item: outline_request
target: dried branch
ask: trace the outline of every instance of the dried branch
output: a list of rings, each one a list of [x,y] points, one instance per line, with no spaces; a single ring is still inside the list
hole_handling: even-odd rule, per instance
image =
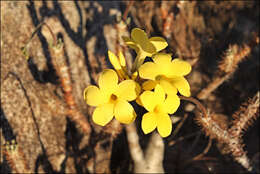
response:
[[[123,20],[126,21],[128,13],[131,7],[133,6],[134,2],[135,1],[132,1],[128,2],[128,3],[123,15]]]
[[[181,128],[185,121],[188,117],[188,114],[185,114],[180,123],[177,125],[172,134],[172,137],[175,137]]]
[[[233,135],[238,135],[246,126],[244,125],[249,125],[251,121],[249,120],[254,120],[252,119],[256,118],[255,113],[257,112],[256,105],[259,105],[259,93],[254,97],[253,101],[257,101],[255,102],[249,102],[253,105],[250,108],[250,113],[248,109],[246,113],[254,114],[250,116],[244,114],[242,115],[246,115],[241,117],[248,117],[244,119],[240,117],[238,120],[233,122],[234,125],[230,128],[232,129],[227,129],[227,127],[220,124],[219,123],[217,119],[213,117],[213,113],[209,115],[206,117],[197,115],[195,119],[199,125],[201,125],[206,135],[213,139],[217,139],[218,141],[223,143],[227,145],[229,153],[231,153],[234,159],[249,171],[251,171],[252,167],[248,158],[245,151],[243,149],[244,144],[243,146],[241,135],[239,136],[235,136]]]
[[[122,131],[122,126],[119,121],[118,121],[115,119],[113,119],[109,124],[105,126],[103,131],[106,133],[110,134],[114,140]]]
[[[147,173],[164,173],[163,163],[164,155],[164,143],[162,137],[156,132],[154,132],[151,137],[147,148],[145,154],[145,159],[147,166],[146,165],[146,170],[142,170],[145,171]]]
[[[243,145],[241,141],[241,137],[234,137],[230,134],[228,129],[223,129],[223,127],[216,121],[218,120],[213,119],[213,116],[203,117],[199,115],[197,115],[195,119],[200,126],[202,126],[202,128],[206,135],[213,139],[217,139],[220,142],[222,142],[226,144],[229,150],[229,151],[237,162],[238,162],[249,171],[253,170],[252,169],[248,158],[245,151],[243,149]]]
[[[253,122],[258,116],[259,118],[259,94],[260,96],[259,90],[254,97],[247,102],[243,104],[242,105],[239,110],[232,115],[234,119],[232,123],[233,123],[231,128],[229,129],[229,133],[233,141],[230,141],[229,146],[231,150],[231,152],[236,161],[237,161],[248,169],[252,169],[246,156],[246,154],[243,150],[239,149],[236,148],[236,143],[240,143],[241,147],[243,147],[242,140],[242,136],[243,130],[246,130]]]
[[[161,136],[157,133],[153,133],[150,140],[147,148],[144,154],[139,143],[139,137],[136,131],[136,128],[134,124],[131,124],[126,126],[127,137],[130,151],[130,153],[134,162],[134,172],[137,173],[164,173],[163,164],[162,164],[164,156],[164,144]]]
[[[231,74],[230,72],[229,74],[228,74],[223,77],[215,77],[211,83],[209,83],[207,87],[202,90],[201,91],[197,96],[199,99],[203,100],[207,98],[208,98],[208,97],[211,93],[212,92],[215,90],[223,83],[228,79],[230,78]]]
[[[196,99],[192,97],[179,96],[180,99],[192,102],[195,104],[196,104],[196,106],[200,109],[203,114],[204,117],[207,117],[208,116],[206,108]]]
[[[235,119],[232,123],[234,124],[230,129],[223,123],[215,115],[217,114],[206,112],[204,106],[197,100],[193,98],[181,97],[179,98],[186,100],[191,101],[197,105],[202,112],[202,114],[196,114],[195,120],[202,128],[206,135],[212,139],[216,139],[220,142],[226,144],[228,149],[228,152],[231,153],[234,159],[249,171],[252,171],[252,167],[250,161],[245,152],[243,148],[242,137],[241,132],[246,129],[259,114],[255,114],[259,112],[259,92],[257,92],[253,99],[248,101],[247,108],[241,107],[239,111],[235,115]],[[239,114],[239,117],[236,116]]]
[[[241,137],[243,132],[243,131],[247,130],[248,126],[250,126],[253,122],[259,115],[259,104],[260,98],[259,100],[260,94],[260,92],[258,91],[253,98],[242,104],[239,110],[235,112],[232,116],[234,120],[232,126],[229,131],[232,136],[237,137]]]
[[[173,146],[178,143],[186,139],[191,138],[201,133],[201,131],[196,131],[198,132],[195,132],[185,136],[182,136],[178,138],[175,140],[171,140],[168,144],[168,146]]]
[[[13,141],[7,141],[5,145],[4,146],[3,153],[6,157],[8,163],[11,168],[13,173],[33,173],[33,171],[29,169],[29,166],[24,154],[21,148],[17,143],[15,140],[11,140]]]
[[[212,144],[212,139],[209,139],[208,145],[206,147],[203,151],[203,152],[198,155],[192,158],[194,159],[191,160],[196,161],[194,160],[199,160],[206,154],[207,154],[210,149],[210,148]]]
[[[238,64],[247,58],[247,57],[251,52],[255,45],[259,44],[259,37],[255,35],[253,39],[249,44],[245,44],[241,47],[235,44],[236,45],[231,45],[224,55],[223,59],[222,60],[219,64],[219,72],[216,73],[214,78],[212,82],[208,84],[208,86],[202,90],[201,91],[197,96],[199,99],[203,100],[207,98],[208,98],[208,96],[224,82],[230,78],[236,70],[238,66]]]
[[[72,84],[70,75],[68,67],[65,60],[63,44],[60,40],[57,44],[56,42],[55,45],[51,47],[51,54],[54,67],[60,79],[62,88],[63,88],[64,92],[65,100],[69,108],[68,117],[77,123],[86,134],[89,135],[91,131],[91,128],[86,118],[78,109],[76,105],[75,100],[72,94]]]
[[[185,163],[182,165],[186,166],[192,162],[195,161],[199,160],[203,160],[204,158],[203,157],[207,154],[210,149],[212,145],[212,139],[210,138],[206,147],[203,151],[204,152],[202,152],[191,159],[188,160],[182,163]]]
[[[62,88],[65,94],[64,93],[65,100],[69,108],[67,112],[67,116],[77,123],[86,134],[89,135],[91,131],[91,128],[86,118],[78,109],[76,105],[75,100],[72,94],[72,84],[68,66],[67,65],[64,54],[64,46],[61,40],[57,41],[56,37],[49,26],[44,22],[41,22],[36,28],[28,42],[26,43],[25,47],[21,48],[24,55],[27,60],[29,59],[29,56],[27,51],[27,47],[30,42],[38,29],[42,26],[46,26],[48,30],[51,34],[53,41],[52,45],[51,43],[50,45],[51,51],[50,51],[52,58],[52,62],[57,73],[60,79]]]
[[[130,153],[132,157],[135,164],[135,166],[137,166],[144,163],[144,155],[142,151],[141,147],[139,143],[139,137],[137,133],[136,128],[134,124],[135,123],[128,125],[127,124],[126,128],[128,144],[129,144]]]

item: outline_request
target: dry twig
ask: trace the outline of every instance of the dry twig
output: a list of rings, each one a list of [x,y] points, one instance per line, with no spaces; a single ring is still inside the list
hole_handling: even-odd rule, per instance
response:
[[[232,155],[234,159],[249,171],[252,171],[252,167],[250,161],[245,152],[243,148],[242,138],[241,131],[251,124],[252,120],[254,120],[260,114],[256,114],[259,110],[259,91],[252,100],[249,100],[247,107],[249,109],[242,108],[238,111],[239,117],[235,116],[235,120],[232,122],[233,126],[229,129],[224,125],[219,122],[217,117],[214,117],[214,113],[205,112],[207,111],[201,103],[194,98],[180,97],[183,99],[194,102],[199,107],[203,114],[197,114],[195,119],[202,128],[206,135],[212,139],[216,139],[221,142],[227,145],[228,150]]]
[[[241,47],[235,44],[236,45],[231,45],[227,51],[226,52],[222,60],[219,64],[219,68],[220,72],[216,73],[215,77],[214,77],[212,82],[208,84],[208,86],[202,90],[201,91],[197,96],[199,99],[203,100],[205,99],[216,89],[224,82],[230,78],[236,70],[238,66],[238,64],[247,58],[247,57],[251,52],[255,45],[259,44],[259,38],[258,36],[254,36],[253,40],[248,44],[246,44]]]
[[[232,127],[230,129],[230,133],[235,137],[241,137],[243,132],[243,131],[247,130],[248,126],[250,126],[257,117],[258,115],[259,117],[259,110],[260,102],[259,104],[260,98],[260,92],[258,91],[252,99],[250,99],[246,102],[241,105],[238,111],[235,112],[232,116],[234,120],[233,121]]]

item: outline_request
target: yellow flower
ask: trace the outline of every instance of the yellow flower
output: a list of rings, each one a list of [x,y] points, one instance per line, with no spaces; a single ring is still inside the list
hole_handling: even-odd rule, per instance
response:
[[[169,54],[162,53],[158,53],[153,56],[153,61],[155,62],[146,62],[145,64],[141,65],[139,69],[139,73],[140,77],[144,79],[148,79],[148,81],[144,82],[142,86],[144,90],[149,90],[154,89],[154,88],[156,84],[160,84],[163,88],[167,95],[168,94],[176,94],[178,89],[180,94],[184,95],[185,96],[190,96],[190,87],[188,82],[183,76],[189,74],[191,70],[191,66],[188,62],[177,59],[172,60],[171,55]]]
[[[104,126],[112,120],[114,116],[119,122],[127,124],[131,123],[135,120],[136,114],[132,106],[128,101],[132,101],[136,99],[140,92],[140,87],[135,81],[131,80],[125,80],[118,84],[118,77],[115,71],[111,69],[107,69],[102,72],[99,78],[98,83],[99,87],[92,85],[88,86],[84,91],[84,98],[87,104],[93,106],[97,106],[93,113],[93,121],[99,125]]]
[[[166,137],[170,135],[172,130],[172,123],[169,115],[167,114],[173,114],[178,108],[180,104],[180,100],[178,96],[175,94],[167,95],[167,98],[165,98],[165,93],[163,89],[160,85],[156,85],[154,92],[150,91],[147,91],[143,92],[140,96],[140,100],[145,109],[149,112],[145,114],[144,114],[142,118],[142,120],[141,127],[145,134],[147,134],[151,132],[157,127],[157,129],[159,133],[162,137]]]
[[[165,39],[161,37],[154,37],[148,38],[147,34],[142,30],[138,28],[134,28],[131,32],[131,38],[123,36],[123,39],[127,45],[135,50],[137,54],[137,57],[135,63],[137,67],[138,68],[143,62],[146,56],[150,57],[157,52],[161,51],[162,50],[168,46],[168,45]]]
[[[120,50],[118,57],[112,52],[110,51],[108,51],[108,56],[110,61],[114,68],[117,72],[120,78],[125,79],[129,79],[128,75],[127,74],[126,63],[125,58],[122,52]]]

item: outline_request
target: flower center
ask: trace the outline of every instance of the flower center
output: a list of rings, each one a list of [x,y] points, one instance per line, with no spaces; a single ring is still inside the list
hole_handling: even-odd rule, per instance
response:
[[[163,109],[160,105],[157,105],[154,109],[154,113],[158,113],[162,112],[162,108]]]
[[[112,103],[116,101],[118,97],[116,95],[112,94],[110,97],[110,102],[112,102]]]
[[[171,80],[164,75],[159,75],[155,77],[155,80],[159,81],[162,80],[168,80],[166,81]]]

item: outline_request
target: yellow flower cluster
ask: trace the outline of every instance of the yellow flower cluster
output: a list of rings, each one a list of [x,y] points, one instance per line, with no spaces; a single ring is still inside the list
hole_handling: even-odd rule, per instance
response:
[[[127,70],[125,58],[121,52],[117,56],[109,50],[108,53],[108,57],[115,70],[109,69],[104,70],[101,74],[98,81],[98,87],[93,85],[88,86],[84,91],[84,99],[88,105],[96,107],[92,116],[94,123],[104,126],[110,122],[115,117],[120,123],[129,124],[135,120],[136,116],[135,110],[129,102],[134,100],[148,111],[142,117],[142,121],[141,126],[144,133],[147,134],[157,129],[159,133],[162,137],[166,137],[170,135],[172,130],[172,122],[169,115],[175,113],[180,104],[180,99],[177,94],[181,94],[189,98],[190,94],[190,87],[188,81],[183,77],[191,72],[191,67],[188,62],[178,59],[172,59],[171,54],[161,53],[160,51],[168,46],[167,42],[162,37],[154,37],[148,38],[147,34],[142,30],[138,28],[134,28],[131,33],[131,38],[123,37],[123,39],[127,45],[135,50],[137,54],[131,73]],[[145,57],[151,57],[153,61],[144,63]],[[121,81],[119,84],[119,78]]]

